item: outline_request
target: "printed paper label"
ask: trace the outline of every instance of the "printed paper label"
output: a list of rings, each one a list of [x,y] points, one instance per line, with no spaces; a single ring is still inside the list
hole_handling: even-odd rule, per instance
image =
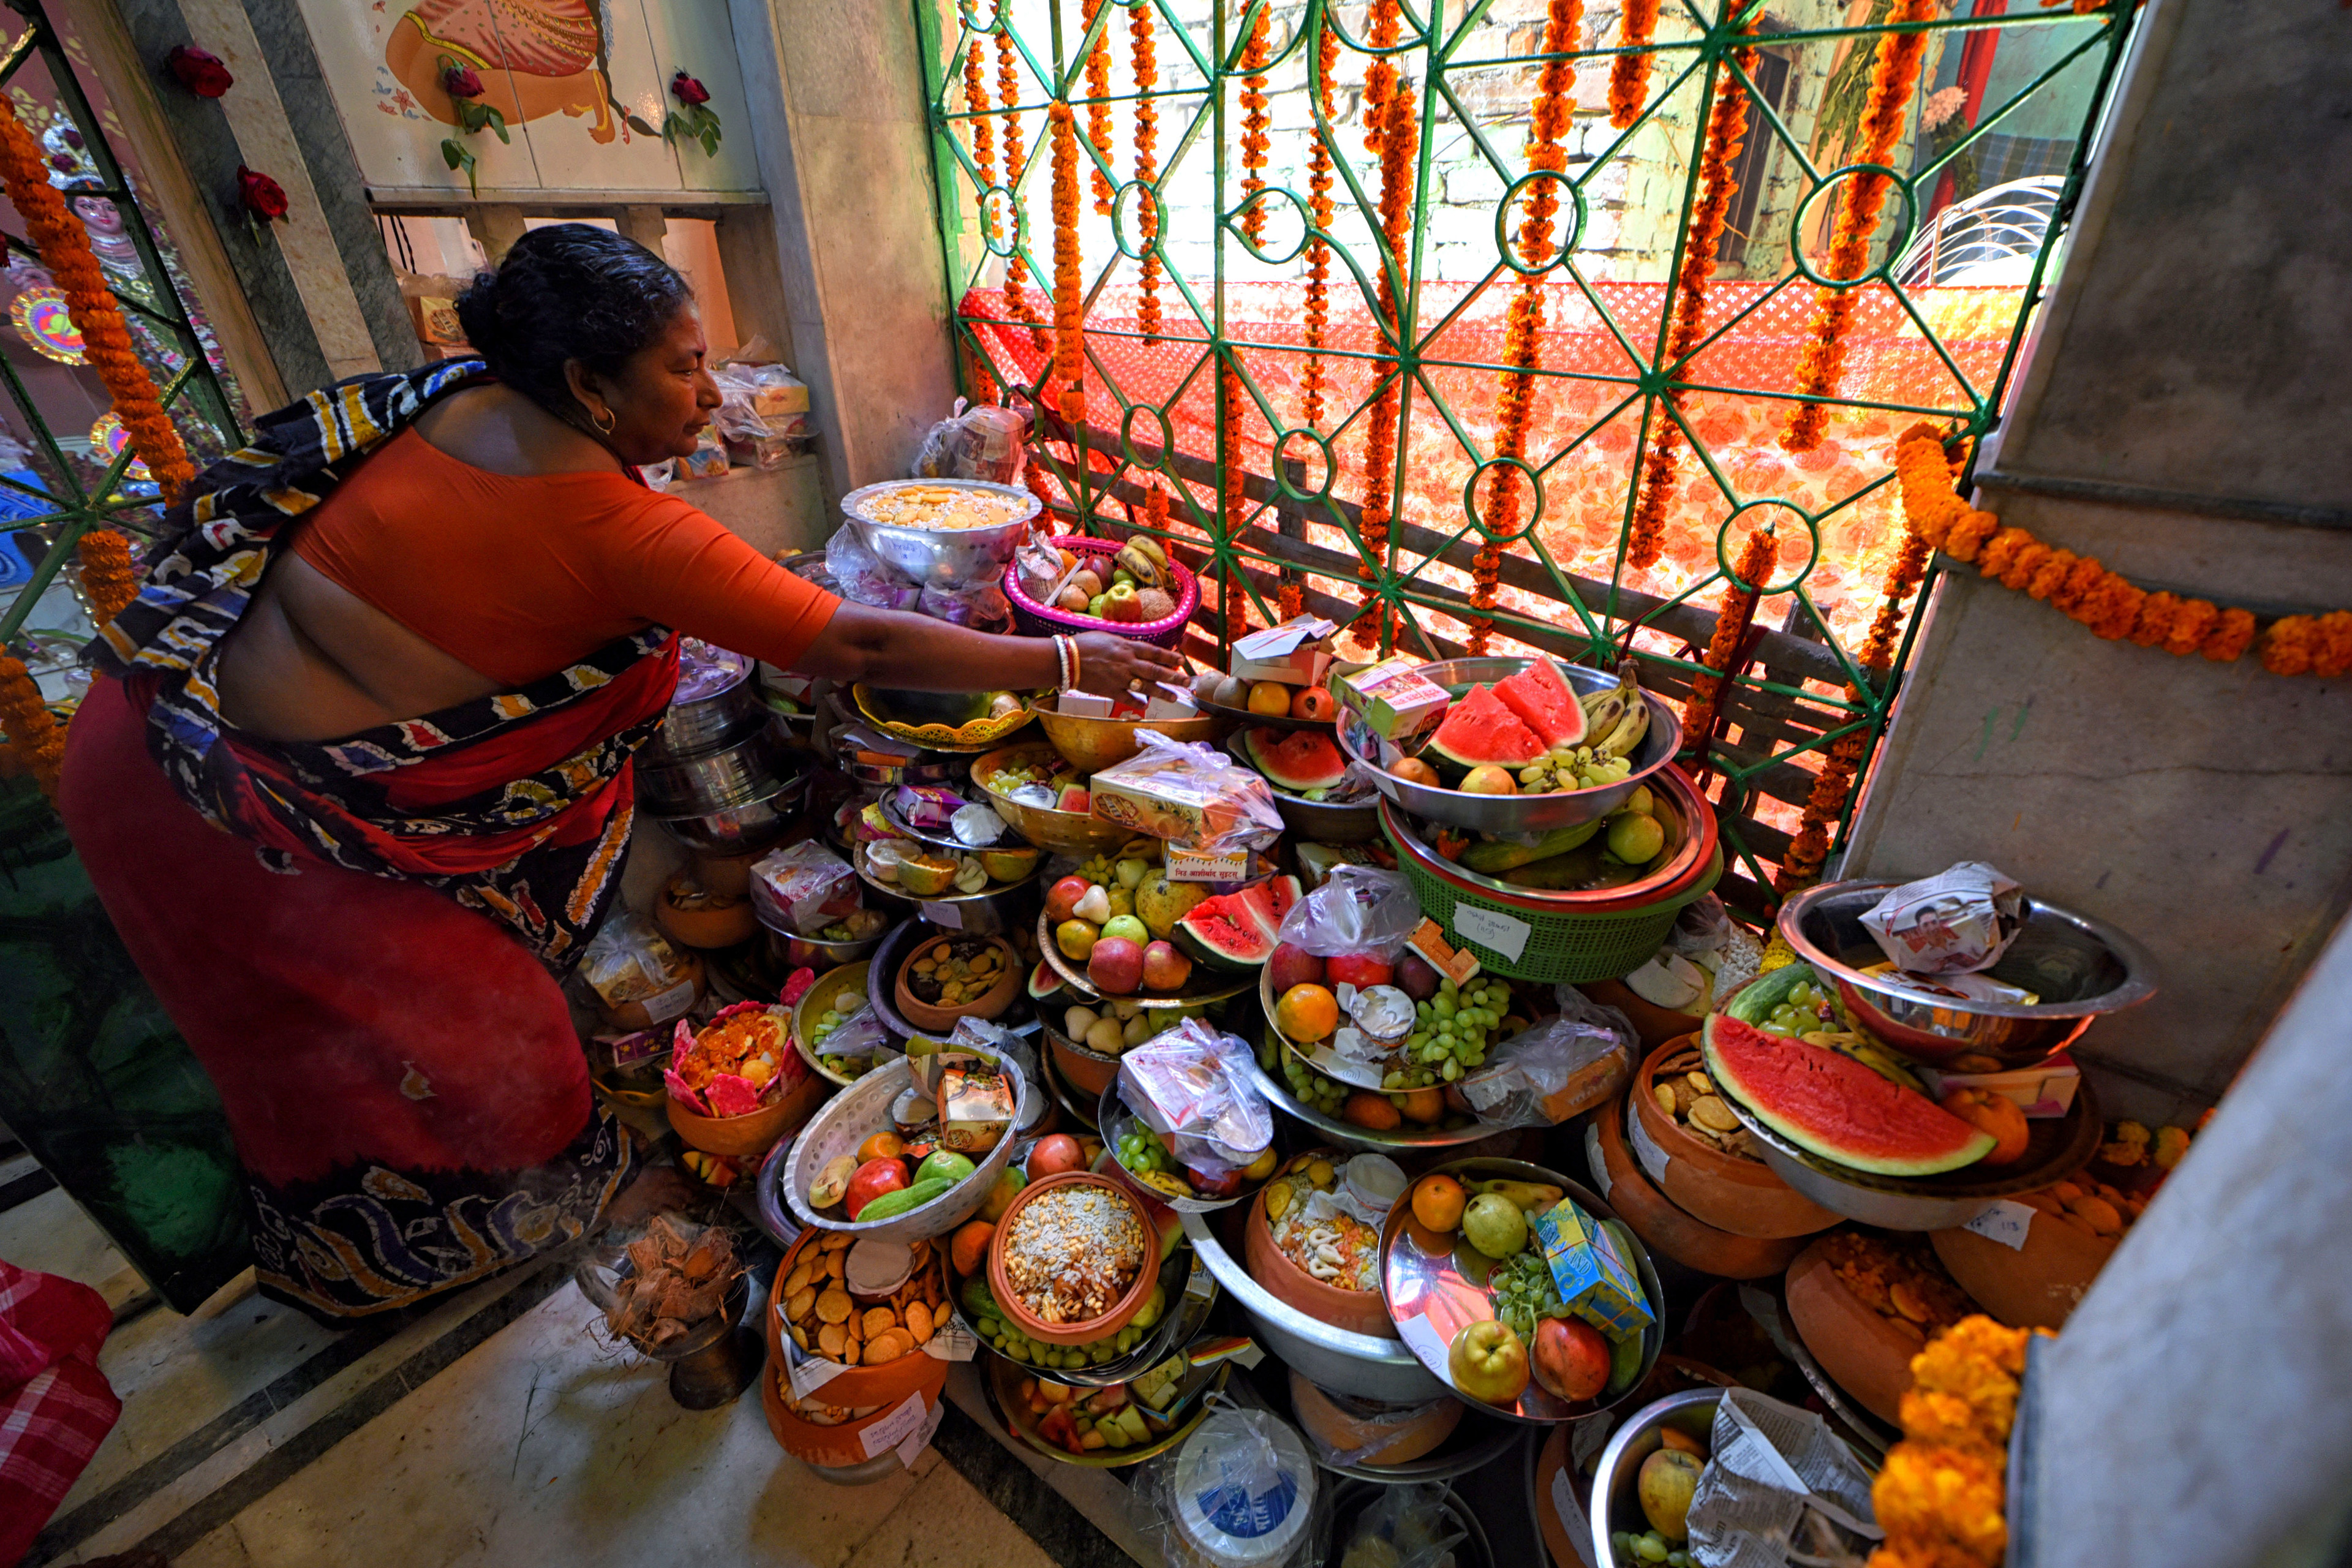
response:
[[[692,1007],[695,998],[694,981],[688,980],[644,1000],[642,1005],[656,1024],[668,1023],[684,1015]]]
[[[897,1446],[897,1453],[903,1467],[910,1468],[935,1435],[943,1418],[944,1404],[932,1405],[921,1425]]]
[[[962,927],[961,906],[955,903],[926,903],[919,905],[919,911],[922,918],[943,930],[961,931]]]
[[[897,1407],[877,1417],[860,1433],[861,1447],[869,1459],[895,1447],[922,1428],[929,1408],[920,1391],[911,1394]]]
[[[1587,1568],[1595,1568],[1592,1553],[1591,1528],[1582,1508],[1577,1500],[1567,1466],[1554,1474],[1551,1490],[1551,1500],[1556,1512],[1573,1547]]]
[[[1629,1100],[1623,1110],[1625,1128],[1638,1163],[1653,1183],[1664,1190],[1666,1171],[1672,1159],[1656,1142]]]
[[[1456,903],[1453,918],[1454,931],[1465,940],[1474,942],[1501,955],[1506,961],[1517,962],[1523,953],[1531,928],[1525,922],[1497,912],[1465,903]]]
[[[936,1358],[954,1362],[967,1362],[973,1359],[979,1347],[977,1336],[959,1321],[950,1318],[935,1328],[932,1336],[923,1346],[926,1352]]]
[[[1986,1211],[1966,1224],[1962,1228],[2016,1250],[2021,1250],[2027,1241],[2031,1225],[2036,1212],[2032,1206],[2004,1198],[1997,1201]]]
[[[1612,1187],[1606,1164],[1596,1123],[1588,1121],[1584,1135],[1585,1152],[1591,1175],[1604,1200],[1611,1199]]]

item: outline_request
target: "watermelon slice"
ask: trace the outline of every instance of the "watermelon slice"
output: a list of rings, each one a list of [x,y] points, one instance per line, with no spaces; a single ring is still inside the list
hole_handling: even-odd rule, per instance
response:
[[[1294,795],[1337,786],[1346,777],[1346,761],[1329,734],[1312,731],[1284,731],[1260,727],[1244,731],[1240,742],[1246,760],[1276,788]]]
[[[1239,970],[1263,965],[1275,951],[1281,920],[1302,893],[1295,877],[1278,876],[1206,900],[1192,908],[1175,925],[1177,943],[1200,961],[1218,969]]]
[[[1903,1177],[1929,1176],[1960,1168],[1980,1159],[1996,1146],[1994,1138],[1853,1058],[1790,1037],[1769,1034],[1723,1010],[1708,1015],[1703,1035],[1706,1066],[1717,1084],[1779,1133],[1828,1161],[1880,1174]]]
[[[1483,764],[1496,764],[1517,773],[1545,755],[1549,749],[1532,729],[1485,684],[1475,684],[1452,705],[1423,753],[1457,773]]]
[[[1494,684],[1495,696],[1524,722],[1548,748],[1576,746],[1587,738],[1586,718],[1575,692],[1554,660],[1538,655],[1528,668]]]

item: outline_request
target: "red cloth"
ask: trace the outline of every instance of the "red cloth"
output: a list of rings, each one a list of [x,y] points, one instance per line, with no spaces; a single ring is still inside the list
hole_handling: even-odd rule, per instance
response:
[[[520,686],[568,665],[614,638],[659,624],[785,668],[796,663],[830,621],[838,599],[779,566],[682,498],[656,493],[617,470],[514,478],[488,472],[445,454],[410,427],[373,454],[297,528],[292,551],[331,579],[477,672]]]
[[[241,1159],[253,1174],[279,1188],[369,1163],[402,1172],[511,1172],[552,1159],[583,1129],[592,1103],[584,1060],[558,984],[531,952],[488,919],[425,885],[362,874],[302,857],[289,875],[265,869],[249,840],[212,827],[172,789],[146,751],[143,715],[115,679],[95,683],[70,727],[59,802],[79,854],[133,959],[221,1092]]]
[[[96,1290],[60,1277],[25,1270],[0,1259],[0,1565],[18,1563],[116,1422],[121,1406],[97,1364],[97,1353],[111,1326],[111,1312]]]

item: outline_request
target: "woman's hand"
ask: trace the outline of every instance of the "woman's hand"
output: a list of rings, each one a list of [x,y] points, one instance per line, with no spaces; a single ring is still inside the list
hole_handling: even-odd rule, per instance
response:
[[[1079,658],[1079,689],[1098,695],[1118,696],[1136,686],[1160,681],[1181,683],[1186,679],[1183,658],[1175,652],[1105,633],[1081,633],[1075,637]]]

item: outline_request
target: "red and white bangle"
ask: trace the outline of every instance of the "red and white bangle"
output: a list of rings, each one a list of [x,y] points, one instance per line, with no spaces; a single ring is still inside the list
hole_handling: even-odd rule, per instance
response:
[[[1055,637],[1060,672],[1060,689],[1064,691],[1076,689],[1079,676],[1079,657],[1075,637],[1064,635]]]

